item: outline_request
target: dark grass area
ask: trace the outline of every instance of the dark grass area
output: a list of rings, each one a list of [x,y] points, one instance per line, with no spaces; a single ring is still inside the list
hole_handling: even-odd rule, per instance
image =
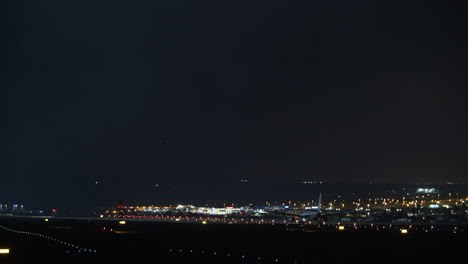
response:
[[[451,261],[463,256],[468,240],[468,235],[464,232],[432,232],[428,233],[420,232],[401,234],[396,231],[355,231],[351,230],[339,231],[322,229],[304,233],[300,227],[294,231],[288,230],[285,225],[255,225],[203,224],[136,222],[129,221],[123,226],[114,221],[60,220],[52,219],[46,223],[43,219],[16,219],[0,218],[0,225],[13,229],[37,233],[78,246],[79,250],[38,236],[8,232],[4,230],[0,230],[0,246],[11,248],[11,255],[1,257],[2,262],[21,263],[31,263],[32,260],[50,263],[84,263],[90,261],[104,261],[104,263],[125,263],[142,261],[147,263],[314,263],[318,261],[344,262],[355,261],[367,263],[406,261],[422,261],[433,263]],[[102,232],[105,226],[107,231],[111,229],[118,232]]]

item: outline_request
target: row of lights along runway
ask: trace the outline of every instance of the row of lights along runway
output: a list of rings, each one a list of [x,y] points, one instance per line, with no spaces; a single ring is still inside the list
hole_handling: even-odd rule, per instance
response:
[[[245,254],[241,254],[231,253],[225,251],[203,250],[181,249],[173,248],[169,250],[170,255],[175,256],[188,256],[193,257],[191,256],[202,257],[213,257],[219,258],[221,262],[223,258],[224,259],[229,259],[233,260],[237,259],[242,263],[247,263],[251,262],[260,263],[286,263],[299,264],[304,263],[297,259],[285,257],[275,257],[257,256]]]
[[[297,220],[290,222],[286,220],[262,219],[236,219],[202,217],[176,217],[144,216],[126,215],[118,217],[113,217],[109,215],[107,219],[116,219],[114,220],[123,219],[130,221],[139,221],[171,222],[180,223],[199,223],[206,224],[210,223],[217,224],[270,224],[268,225],[282,224],[288,226],[295,226],[314,227],[326,231],[330,231],[331,229],[344,230],[349,230],[349,226],[354,230],[369,230],[382,231],[395,230],[399,231],[404,230],[409,230],[421,232],[430,232],[434,231],[441,232],[450,232],[455,233],[464,231],[464,229],[454,225],[449,225],[405,224],[385,224],[363,223],[328,223],[324,222],[318,223],[315,221],[301,221]],[[121,223],[125,223],[125,221],[121,221]],[[401,228],[405,226],[408,228]]]
[[[393,232],[399,232],[402,234],[407,234],[408,232],[415,233],[419,233],[440,232],[456,234],[459,233],[464,233],[464,228],[457,226],[428,225],[412,225],[390,224],[357,224],[359,223],[345,224],[340,223],[332,224],[328,224],[324,222],[317,224],[313,224],[310,222],[305,224],[304,223],[298,224],[290,223],[285,225],[287,231],[302,231],[306,232],[321,231],[327,232],[332,231],[363,231],[361,232],[370,231]],[[211,222],[205,220],[201,220],[201,224],[207,224]],[[175,222],[181,222],[179,218],[171,219]],[[118,224],[126,224],[126,221],[121,220]],[[211,223],[218,224],[223,222],[212,221]],[[256,224],[265,224],[265,222],[259,222]],[[273,222],[269,224],[275,225],[275,223]]]
[[[64,252],[67,254],[72,254],[76,253],[81,254],[93,254],[97,252],[97,250],[83,247],[61,240],[57,239],[53,237],[38,233],[16,230],[8,228],[4,226],[0,225],[0,228],[7,231],[19,234],[34,236],[48,240],[62,245],[68,249]],[[8,252],[9,254],[9,249]]]

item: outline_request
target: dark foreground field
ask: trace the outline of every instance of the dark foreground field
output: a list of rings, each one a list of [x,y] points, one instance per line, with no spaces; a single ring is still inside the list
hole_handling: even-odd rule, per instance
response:
[[[333,228],[312,229],[304,232],[302,227],[279,225],[186,224],[178,223],[127,222],[123,226],[116,221],[90,220],[64,220],[52,219],[46,222],[42,219],[17,219],[0,217],[0,226],[19,232],[0,229],[0,248],[10,248],[10,255],[0,255],[0,263],[84,263],[92,261],[99,263],[281,263],[349,262],[366,263],[394,263],[398,262],[441,263],[449,261],[458,261],[459,257],[464,258],[468,243],[468,233],[461,227],[455,230],[453,226],[438,227],[441,231],[433,232],[411,231],[407,234],[401,234],[397,229],[374,231],[363,229],[346,228],[343,232]]]

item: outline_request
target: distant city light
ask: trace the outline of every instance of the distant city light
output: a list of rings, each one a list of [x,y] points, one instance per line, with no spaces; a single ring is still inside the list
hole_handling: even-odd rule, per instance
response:
[[[323,182],[321,181],[303,181],[300,183],[305,184],[323,184]]]
[[[401,229],[401,233],[404,234],[408,233],[408,230],[406,229]]]
[[[119,224],[126,224],[126,222],[124,221],[119,221]]]
[[[339,229],[340,230],[344,230],[346,228],[343,226],[339,226],[338,230]]]
[[[436,192],[436,189],[434,188],[418,188],[417,191],[419,193],[432,193]]]

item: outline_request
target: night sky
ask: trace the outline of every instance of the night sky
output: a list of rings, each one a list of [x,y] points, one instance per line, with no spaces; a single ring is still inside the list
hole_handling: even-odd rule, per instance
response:
[[[237,182],[241,179],[270,182],[316,179],[325,181],[438,182],[450,180],[467,181],[468,135],[466,100],[468,46],[467,17],[464,8],[448,1],[260,1],[95,1],[81,0],[53,1],[17,1],[2,4],[5,22],[1,44],[2,90],[1,155],[1,199],[38,199],[44,193],[76,194],[94,184],[170,184],[200,182]]]

